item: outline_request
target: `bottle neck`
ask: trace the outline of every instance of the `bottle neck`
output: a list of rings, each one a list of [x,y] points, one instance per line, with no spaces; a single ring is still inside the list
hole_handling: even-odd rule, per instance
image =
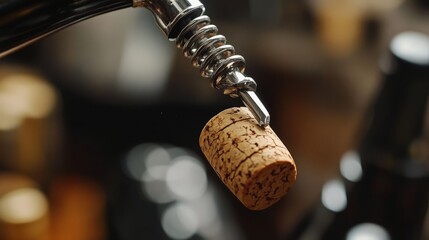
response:
[[[409,158],[411,146],[415,140],[421,138],[423,133],[429,89],[429,81],[428,74],[423,71],[417,71],[418,69],[407,68],[401,69],[397,68],[393,73],[386,75],[383,86],[374,106],[374,111],[370,125],[362,147],[365,149],[376,149],[403,159]]]
[[[62,0],[58,1],[44,0],[0,0],[0,57],[17,49],[25,46],[43,37],[75,23],[105,13],[132,6],[132,0]]]
[[[391,167],[404,170],[403,162],[416,162],[425,163],[427,157],[422,157],[413,153],[413,145],[424,138],[426,116],[429,87],[429,36],[421,33],[413,32],[404,32],[394,37],[390,45],[390,68],[384,73],[385,79],[382,87],[374,106],[372,120],[369,128],[360,148],[361,155],[364,162],[375,163],[384,167]]]

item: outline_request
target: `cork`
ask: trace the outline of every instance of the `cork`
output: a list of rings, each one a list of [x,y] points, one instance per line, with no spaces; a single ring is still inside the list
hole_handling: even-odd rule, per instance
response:
[[[244,107],[239,108],[236,107],[227,109],[210,119],[203,129],[200,136],[199,143],[203,153],[219,177],[234,195],[248,208],[252,210],[262,210],[267,208],[281,199],[289,190],[295,181],[297,172],[295,163],[291,155],[288,150],[272,129],[268,126],[264,128],[259,126],[249,110]]]

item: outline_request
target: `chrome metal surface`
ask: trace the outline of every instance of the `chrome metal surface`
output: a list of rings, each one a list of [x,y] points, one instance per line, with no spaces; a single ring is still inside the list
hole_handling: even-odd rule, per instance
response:
[[[159,26],[164,33],[170,40],[174,40],[178,35],[180,30],[187,22],[187,20],[192,19],[198,16],[202,15],[205,9],[203,5],[200,1],[196,0],[134,0],[134,6],[144,7],[150,10],[154,15]]]
[[[142,0],[133,0],[132,3],[132,7],[144,7],[144,2],[146,1]]]
[[[249,109],[250,110],[257,121],[259,125],[264,127],[269,125],[270,123],[270,116],[268,112],[265,107],[257,96],[254,91],[240,91],[239,93],[241,98],[243,102]]]
[[[226,39],[223,35],[219,35],[217,27],[212,24],[208,16],[203,15],[188,20],[187,25],[182,28],[176,39],[176,44],[179,49],[182,49],[185,57],[190,58],[194,67],[199,68],[201,76],[210,79],[213,87],[232,97],[240,97],[244,103],[253,114],[260,126],[265,126],[269,125],[270,119],[270,115],[255,93],[257,85],[253,79],[244,75],[245,65],[245,61],[243,57],[235,54],[235,50],[233,46],[227,44]]]

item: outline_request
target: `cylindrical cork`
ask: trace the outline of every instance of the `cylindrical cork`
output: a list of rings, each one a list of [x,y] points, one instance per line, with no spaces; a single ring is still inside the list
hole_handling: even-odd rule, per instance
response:
[[[212,118],[205,126],[201,133],[199,142],[202,151],[217,174],[223,182],[242,203],[248,208],[254,210],[261,210],[270,206],[280,200],[280,198],[286,194],[295,181],[297,172],[295,164],[293,159],[289,152],[282,142],[269,126],[264,128],[259,126],[249,110],[244,107],[227,109]]]

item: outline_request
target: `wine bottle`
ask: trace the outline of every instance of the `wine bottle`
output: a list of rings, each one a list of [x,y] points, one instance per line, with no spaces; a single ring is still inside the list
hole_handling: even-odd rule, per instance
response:
[[[390,70],[385,71],[385,80],[374,106],[374,111],[369,128],[359,148],[359,153],[362,163],[362,177],[359,182],[350,187],[348,194],[348,207],[335,218],[332,226],[341,227],[328,229],[324,235],[324,239],[333,239],[329,236],[346,236],[354,226],[367,222],[376,224],[385,229],[391,239],[421,239],[422,228],[428,205],[429,179],[428,159],[420,153],[419,148],[428,146],[424,135],[429,87],[429,36],[414,32],[404,32],[394,37],[390,45]]]
[[[388,56],[389,68],[383,72],[384,80],[373,104],[371,110],[372,114],[369,120],[360,143],[355,153],[344,158],[341,165],[343,179],[328,182],[322,190],[321,204],[308,216],[304,220],[291,235],[289,239],[344,239],[348,240],[365,239],[394,240],[418,240],[423,239],[422,235],[424,222],[428,207],[429,185],[429,166],[428,155],[423,153],[428,149],[429,142],[425,134],[429,129],[425,126],[429,88],[429,36],[415,32],[403,32],[394,37],[391,42]]]

